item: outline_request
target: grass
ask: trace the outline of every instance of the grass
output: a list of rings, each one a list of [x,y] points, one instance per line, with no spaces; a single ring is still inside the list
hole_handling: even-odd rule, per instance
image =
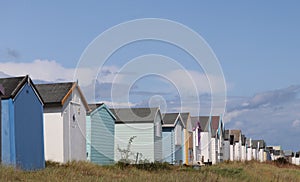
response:
[[[33,172],[26,172],[8,167],[0,166],[0,181],[226,181],[300,181],[300,167],[289,165],[277,165],[273,163],[268,163],[248,162],[244,163],[232,162],[226,162],[215,166],[203,167],[199,170],[196,170],[190,167],[169,166],[165,164],[160,165],[156,163],[154,164],[135,166],[124,166],[120,165],[106,166],[100,166],[85,162],[72,162],[64,165],[59,165],[55,163],[47,163],[46,169]]]

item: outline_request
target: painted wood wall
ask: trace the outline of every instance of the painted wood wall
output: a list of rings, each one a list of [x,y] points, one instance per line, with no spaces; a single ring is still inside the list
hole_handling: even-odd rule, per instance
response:
[[[49,112],[49,114],[46,110],[48,109],[45,109],[44,118],[44,132],[45,152],[45,159],[48,161],[54,161],[58,162],[63,163],[65,162],[64,157],[64,145],[63,141],[64,141],[63,137],[64,137],[63,119],[63,115],[61,111],[57,112]],[[59,107],[58,110],[60,110]]]
[[[41,169],[45,167],[44,147],[43,132],[43,106],[32,87],[28,84],[26,84],[14,99],[2,100],[2,124],[1,128],[2,142],[2,160],[3,164],[11,165],[25,170],[30,170]]]
[[[223,151],[223,160],[225,161],[229,161],[230,159],[230,142],[226,140],[225,142],[224,140]]]
[[[47,160],[52,160],[56,162],[66,163],[66,162],[75,160],[76,161],[86,161],[86,110],[81,99],[80,99],[78,90],[75,89],[63,106],[59,106],[50,108],[44,108],[44,119],[45,125],[44,129],[45,133],[44,139],[45,141],[46,151],[45,152]],[[57,135],[55,134],[57,131]]]
[[[113,164],[114,162],[114,148],[115,126],[115,120],[110,114],[104,107],[100,107],[90,114],[90,116],[87,116],[87,153],[88,159],[92,162],[100,165],[104,165]]]
[[[161,116],[158,111],[155,116],[154,123],[154,161],[162,161],[163,156],[163,152],[162,150],[163,146],[162,141],[162,122],[161,124],[162,119]]]
[[[154,138],[154,123],[132,123],[128,124],[115,124],[115,156],[114,158],[116,162],[120,160],[121,158],[121,154],[118,150],[118,148],[122,149],[126,149],[128,144],[128,141],[131,137],[136,136],[136,137],[133,141],[131,147],[131,151],[135,154],[130,156],[131,161],[132,160],[136,160],[135,159],[137,152],[142,154],[142,160],[146,159],[152,162],[156,161],[155,160]]]
[[[169,164],[174,164],[175,160],[175,144],[174,133],[174,129],[170,127],[166,128],[163,128],[163,161],[166,162],[171,163]]]

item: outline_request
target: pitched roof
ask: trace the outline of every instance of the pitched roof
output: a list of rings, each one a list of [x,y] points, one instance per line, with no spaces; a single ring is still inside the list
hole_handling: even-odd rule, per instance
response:
[[[179,113],[167,113],[163,114],[163,117],[164,125],[175,125],[178,117],[179,117]]]
[[[234,137],[234,142],[239,142],[241,134],[241,130],[229,130],[229,135],[233,135]]]
[[[121,123],[153,123],[155,119],[156,114],[160,114],[159,108],[113,108],[115,109],[110,109],[110,110],[114,115],[116,118],[116,123],[120,124]]]
[[[187,125],[187,123],[190,113],[180,113],[182,119],[185,125],[186,127]]]
[[[210,135],[214,138],[215,138],[217,134],[217,129],[218,131],[219,127],[222,127],[218,125],[220,124],[219,120],[220,122],[220,116],[212,116],[211,119],[211,127],[212,135]]]
[[[200,116],[195,117],[191,117],[191,121],[192,121],[193,128],[196,128],[198,125],[199,122],[201,130],[203,132],[207,132],[209,131],[209,127],[210,117],[208,116]]]
[[[65,83],[59,83],[41,84],[37,84],[36,87],[41,95],[44,101],[46,106],[49,105],[58,104],[60,105],[62,101],[67,94],[71,89],[74,84],[74,82],[69,82]]]
[[[3,93],[4,91],[2,98],[14,98],[18,92],[27,81],[28,76],[24,76],[22,77],[1,78],[0,80],[0,84],[1,84],[3,88]]]
[[[105,111],[106,109],[109,114],[115,119],[117,118],[114,116],[114,115],[107,106],[103,103],[95,103],[93,104],[88,104],[90,110],[87,112],[87,115],[90,115],[99,108],[105,108]]]
[[[64,104],[67,99],[72,93],[75,88],[77,88],[81,97],[81,99],[87,111],[89,111],[89,109],[87,101],[86,101],[84,96],[80,89],[80,88],[76,82],[66,82],[62,83],[58,83],[42,84],[37,84],[36,87],[44,100],[46,108],[48,106],[60,106]]]
[[[266,144],[264,140],[252,140],[252,148],[258,148],[258,142],[259,144],[259,149],[264,149],[266,146]]]
[[[188,132],[192,132],[193,130],[193,125],[190,117],[190,113],[180,113],[180,115],[184,124],[185,128],[185,130],[186,128]]]
[[[36,87],[28,75],[25,76],[19,77],[1,78],[0,79],[0,84],[2,87],[2,99],[5,99],[14,98],[19,92],[24,85],[24,84],[29,82],[30,84],[33,88],[34,89],[37,96],[43,104],[43,100],[40,94],[37,90]]]
[[[105,104],[103,103],[95,103],[93,104],[88,104],[88,105],[90,109],[90,114],[92,112],[96,109],[102,106],[103,105]]]

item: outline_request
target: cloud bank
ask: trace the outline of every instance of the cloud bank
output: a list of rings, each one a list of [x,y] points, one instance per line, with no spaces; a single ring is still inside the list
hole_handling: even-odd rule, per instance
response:
[[[199,72],[188,70],[173,70],[166,73],[167,78],[174,81],[171,83],[165,80],[160,80],[156,78],[155,82],[143,84],[143,79],[140,84],[128,85],[125,83],[114,80],[116,74],[120,78],[119,68],[115,66],[106,66],[99,70],[99,74],[94,76],[90,73],[96,70],[86,69],[78,70],[85,75],[80,84],[83,90],[92,90],[95,94],[95,98],[89,98],[90,95],[86,95],[89,101],[102,101],[110,106],[117,107],[147,107],[156,104],[160,105],[164,111],[172,112],[176,112],[180,111],[184,112],[189,111],[194,115],[201,114],[210,114],[211,102],[210,84],[205,75]],[[289,87],[256,94],[252,97],[234,97],[232,96],[227,98],[227,111],[224,118],[226,128],[241,129],[246,136],[256,139],[265,139],[268,145],[281,145],[286,149],[299,150],[300,148],[300,113],[300,85],[294,85]],[[43,60],[37,60],[27,63],[16,63],[12,62],[0,63],[0,77],[19,76],[28,74],[37,82],[51,82],[74,81],[74,74],[77,70],[73,68],[66,68],[55,61]],[[111,94],[113,85],[117,87],[117,96],[122,97],[129,87],[130,100],[116,102],[111,100]],[[211,77],[214,84],[218,84],[218,77]],[[183,88],[183,92],[179,94],[176,87]],[[191,94],[190,90],[194,90],[197,89],[197,94]],[[192,77],[181,76],[187,72]],[[126,76],[132,73],[122,73],[122,76]],[[193,84],[189,83],[191,79],[195,82]],[[198,101],[195,96],[199,96],[200,100]]]

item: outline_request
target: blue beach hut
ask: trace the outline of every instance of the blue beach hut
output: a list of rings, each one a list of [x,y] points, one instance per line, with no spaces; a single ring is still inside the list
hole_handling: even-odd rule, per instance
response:
[[[0,79],[0,85],[2,85],[1,108],[1,160],[4,165],[8,165],[25,170],[35,170],[45,168],[43,131],[43,101],[29,76],[22,77],[4,78]]]

